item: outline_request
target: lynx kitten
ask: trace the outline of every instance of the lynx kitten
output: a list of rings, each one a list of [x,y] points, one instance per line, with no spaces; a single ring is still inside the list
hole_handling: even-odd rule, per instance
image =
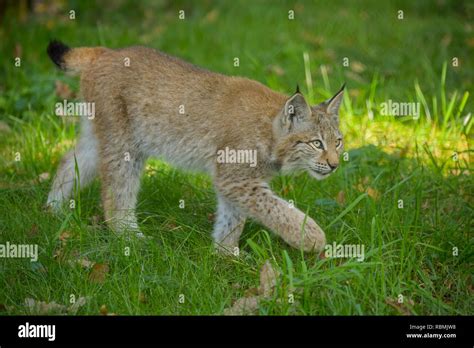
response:
[[[289,97],[273,91],[256,81],[239,77],[230,77],[202,69],[179,59],[146,47],[134,47],[114,50],[102,47],[88,48],[70,48],[55,40],[49,44],[47,51],[54,63],[64,70],[80,75],[82,96],[85,101],[95,105],[95,118],[83,117],[81,134],[75,148],[64,156],[54,180],[53,186],[48,198],[48,205],[55,209],[71,197],[75,179],[77,162],[80,186],[88,185],[98,173],[102,182],[102,197],[106,221],[114,231],[139,231],[134,211],[140,184],[140,176],[147,157],[155,156],[182,168],[207,172],[213,177],[218,203],[213,236],[218,251],[232,251],[237,247],[247,217],[255,218],[292,246],[307,251],[321,251],[325,244],[325,234],[315,221],[273,193],[268,183],[273,175],[305,170],[318,180],[328,177],[338,166],[343,144],[338,117],[344,86],[331,99],[311,107],[299,91]]]

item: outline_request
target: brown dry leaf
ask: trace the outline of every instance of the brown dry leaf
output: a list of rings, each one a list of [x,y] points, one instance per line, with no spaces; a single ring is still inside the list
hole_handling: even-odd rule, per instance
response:
[[[259,288],[254,287],[252,288],[246,289],[244,292],[244,297],[248,297],[257,296],[259,295]]]
[[[231,307],[224,309],[223,314],[226,315],[255,315],[258,311],[258,304],[259,300],[257,296],[252,297],[244,297],[237,300]]]
[[[68,85],[59,80],[56,80],[55,83],[55,88],[56,94],[59,98],[64,99],[71,99],[74,97],[74,93],[73,92]]]
[[[73,232],[65,230],[60,234],[59,239],[61,243],[61,246],[65,246],[66,245],[68,240],[73,236]]]
[[[108,310],[105,304],[103,304],[100,308],[99,310],[101,315],[108,315]]]
[[[367,191],[368,196],[375,200],[378,200],[380,197],[380,193],[375,189],[371,187],[369,187],[368,186]]]
[[[99,310],[101,315],[108,316],[115,316],[118,314],[114,313],[109,313],[108,310],[107,306],[104,303],[100,308]]]
[[[385,301],[386,305],[387,304],[398,311],[400,314],[405,315],[411,315],[413,314],[409,308],[407,307],[405,303],[400,303],[395,299],[391,298],[387,298]],[[409,305],[413,306],[414,304],[413,300],[409,299],[405,299],[405,301],[407,301]]]
[[[340,205],[344,205],[346,201],[345,196],[345,192],[343,191],[339,191],[336,197],[336,202]]]
[[[251,288],[245,291],[245,296],[236,300],[231,307],[224,309],[223,314],[226,315],[255,315],[258,311],[259,300],[270,298],[274,291],[280,273],[273,268],[269,260],[267,260],[260,270],[260,286],[257,288]]]
[[[267,260],[261,269],[260,274],[260,279],[259,294],[265,296],[263,297],[268,297],[272,294],[277,282],[279,276],[279,272],[274,269],[271,264],[269,260]]]
[[[97,263],[93,265],[91,273],[89,275],[89,279],[91,282],[100,284],[104,283],[106,277],[109,272],[109,266],[106,264]]]

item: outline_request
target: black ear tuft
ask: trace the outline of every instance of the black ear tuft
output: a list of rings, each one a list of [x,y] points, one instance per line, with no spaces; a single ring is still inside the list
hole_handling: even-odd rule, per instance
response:
[[[299,84],[297,84],[296,89],[295,95],[297,93],[301,94],[299,86]]]
[[[344,90],[346,84],[344,83],[341,88],[337,91],[335,95],[324,103],[326,106],[327,110],[329,113],[338,114],[339,108],[341,104]]]
[[[328,102],[328,103],[332,103],[330,102],[332,101],[337,97],[338,97],[340,93],[344,91],[346,84],[345,82],[344,82],[340,89],[336,92],[336,93]]]
[[[47,48],[47,51],[48,55],[51,59],[59,68],[64,69],[65,67],[64,56],[70,49],[71,48],[61,42],[56,40],[51,40]]]

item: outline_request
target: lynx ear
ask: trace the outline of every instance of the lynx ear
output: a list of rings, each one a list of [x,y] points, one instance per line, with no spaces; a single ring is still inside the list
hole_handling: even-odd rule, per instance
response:
[[[293,124],[297,123],[302,122],[309,119],[311,115],[311,110],[304,97],[298,90],[295,94],[286,101],[282,115],[282,119],[284,125],[288,123]]]
[[[338,115],[339,110],[342,100],[345,87],[345,83],[344,83],[338,92],[331,98],[323,103],[325,105],[327,113],[329,114]]]

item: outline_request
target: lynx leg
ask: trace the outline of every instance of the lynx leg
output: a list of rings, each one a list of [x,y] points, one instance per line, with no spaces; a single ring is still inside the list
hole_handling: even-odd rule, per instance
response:
[[[47,205],[57,212],[59,210],[63,202],[72,196],[74,186],[76,179],[82,188],[89,184],[96,176],[97,172],[98,155],[97,146],[97,140],[91,129],[91,125],[89,120],[84,120],[82,124],[81,134],[75,149],[68,152],[63,158],[55,176],[52,187],[47,200]],[[77,165],[78,178],[76,174],[76,161]]]
[[[219,183],[219,188],[225,195],[226,199],[235,204],[241,210],[262,223],[278,235],[290,245],[296,248],[301,248],[305,251],[310,252],[310,251],[319,252],[324,248],[326,241],[324,233],[314,220],[302,212],[274,194],[266,183],[254,179],[237,182],[233,179]]]
[[[102,197],[106,221],[110,228],[117,232],[130,231],[139,232],[137,221],[135,214],[135,209],[140,182],[140,178],[145,160],[143,156],[125,151],[119,152],[108,153],[104,151],[101,161]]]
[[[236,206],[227,201],[224,197],[218,195],[218,205],[213,234],[215,248],[220,252],[228,254],[235,254],[236,247],[238,249],[239,239],[244,227],[245,221],[245,216],[238,210]]]

